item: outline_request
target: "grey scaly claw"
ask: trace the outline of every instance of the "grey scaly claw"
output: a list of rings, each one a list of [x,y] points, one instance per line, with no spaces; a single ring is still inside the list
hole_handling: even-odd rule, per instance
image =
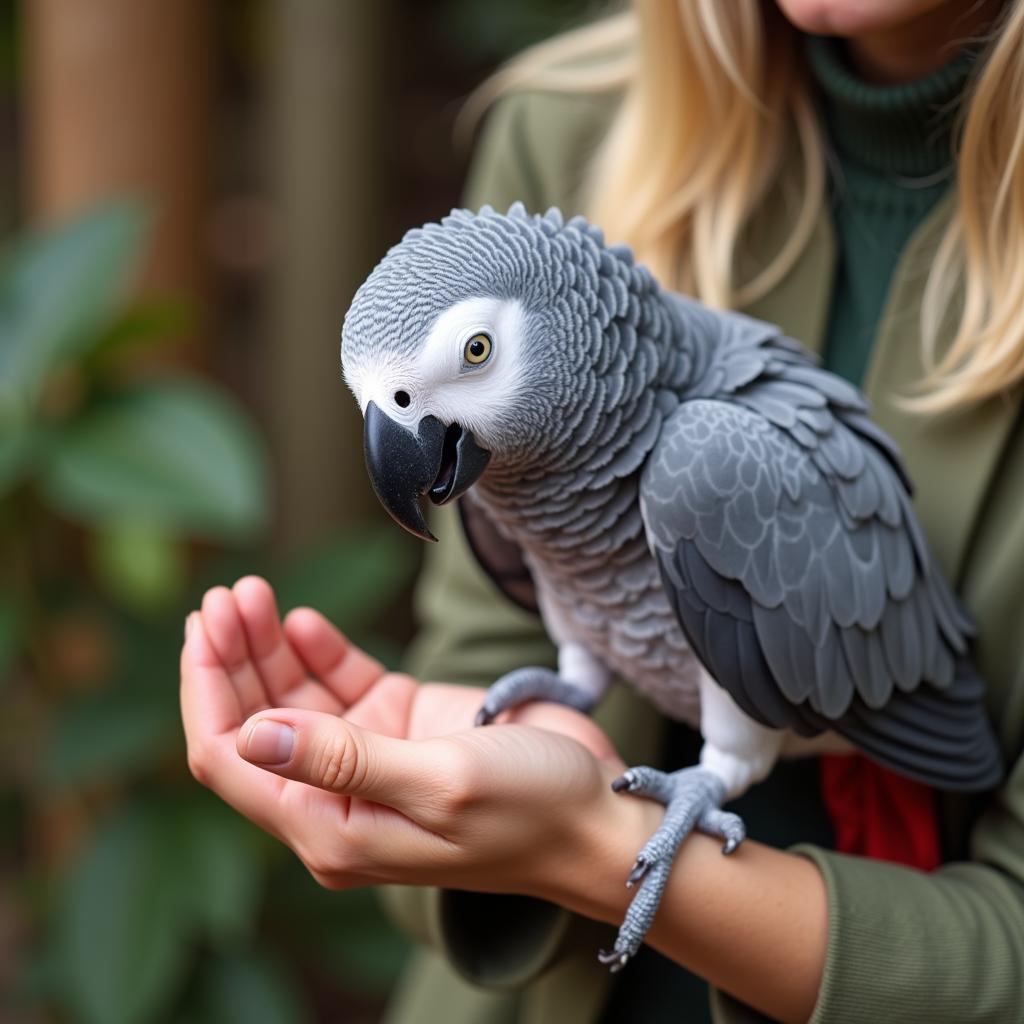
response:
[[[655,914],[672,867],[672,859],[667,859],[651,865],[630,905],[611,951],[599,952],[599,960],[615,972],[622,969],[637,952],[641,946]]]
[[[722,853],[728,855],[735,851],[746,837],[745,826],[740,816],[711,806],[703,813],[696,826],[699,831],[723,839]]]
[[[725,784],[717,775],[698,766],[669,774],[643,765],[629,769],[612,783],[612,789],[643,795],[662,803],[666,809],[662,823],[640,851],[626,881],[627,888],[639,887],[629,907],[612,950],[599,953],[599,960],[615,971],[620,970],[637,951],[645,938],[659,905],[679,846],[694,828],[721,838],[724,842],[723,853],[731,853],[743,840],[745,832],[742,820],[734,813],[722,811],[720,806],[725,795]]]
[[[475,718],[475,726],[490,725],[501,712],[535,700],[549,701],[565,705],[588,714],[596,704],[594,692],[564,679],[551,669],[536,667],[526,667],[507,673],[491,685]]]

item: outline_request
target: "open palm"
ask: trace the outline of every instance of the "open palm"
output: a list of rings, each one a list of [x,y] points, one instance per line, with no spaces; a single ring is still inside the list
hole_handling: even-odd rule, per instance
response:
[[[281,776],[251,764],[238,755],[248,741],[244,727],[251,717],[268,709],[291,709],[334,717],[379,736],[399,740],[450,739],[437,749],[438,762],[452,761],[452,752],[464,749],[490,763],[501,763],[511,742],[521,758],[523,741],[530,745],[530,764],[556,761],[563,776],[567,759],[581,778],[595,773],[590,761],[616,761],[610,741],[592,721],[568,708],[539,703],[516,712],[509,720],[534,729],[471,728],[484,693],[481,688],[419,683],[407,675],[386,672],[381,664],[350,643],[322,615],[310,609],[296,609],[281,622],[270,586],[258,577],[246,577],[229,589],[221,586],[206,593],[201,612],[189,617],[187,642],[182,655],[182,701],[192,772],[248,817],[292,846],[319,877],[330,873],[313,865],[324,860],[311,851],[323,842],[325,828],[341,836],[373,831],[380,843],[409,841],[408,830],[424,831],[422,825],[394,807]],[[339,768],[325,763],[315,770],[326,777]]]

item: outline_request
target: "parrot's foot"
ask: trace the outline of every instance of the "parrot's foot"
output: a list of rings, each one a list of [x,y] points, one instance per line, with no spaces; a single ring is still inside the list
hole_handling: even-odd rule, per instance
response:
[[[599,959],[614,971],[620,970],[637,951],[645,938],[657,910],[677,852],[681,844],[694,828],[723,840],[723,853],[730,854],[745,838],[745,827],[738,815],[721,810],[726,787],[722,779],[712,772],[699,767],[692,767],[672,773],[666,773],[647,767],[633,767],[613,782],[613,789],[645,796],[663,803],[666,809],[662,823],[640,851],[626,882],[627,887],[642,883],[628,909],[612,950],[600,952]]]
[[[596,696],[591,690],[565,680],[551,669],[536,667],[526,667],[507,673],[491,685],[475,720],[477,726],[489,724],[503,711],[536,700],[549,701],[569,706],[584,713],[589,713],[597,702]]]

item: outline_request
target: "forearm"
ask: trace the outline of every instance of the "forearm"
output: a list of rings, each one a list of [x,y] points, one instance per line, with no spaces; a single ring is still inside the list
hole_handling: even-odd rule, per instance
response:
[[[732,855],[724,857],[718,841],[697,833],[684,841],[647,943],[762,1013],[783,1021],[806,1021],[814,1009],[825,960],[828,930],[826,889],[817,868],[805,858],[748,841]],[[660,821],[661,807],[648,801],[612,795],[608,819],[587,829],[581,840],[585,865],[577,858],[566,859],[549,892],[537,893],[578,913],[618,926],[634,893],[623,885],[636,853]]]

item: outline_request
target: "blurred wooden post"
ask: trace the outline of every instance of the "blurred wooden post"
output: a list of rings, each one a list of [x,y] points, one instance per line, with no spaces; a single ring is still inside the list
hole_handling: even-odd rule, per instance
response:
[[[278,470],[282,540],[289,546],[371,515],[377,508],[367,483],[361,452],[361,418],[339,372],[340,327],[351,296],[391,239],[386,237],[386,143],[392,128],[385,91],[394,76],[388,47],[393,0],[274,0],[270,35],[275,51],[272,91],[271,164],[277,228],[276,262],[272,282],[266,387]]]
[[[208,0],[25,0],[22,4],[24,71],[23,119],[27,146],[24,167],[24,193],[29,219],[45,222],[67,217],[106,199],[132,197],[148,205],[153,219],[153,237],[139,283],[140,290],[183,297],[196,305],[195,337],[205,326],[208,275],[205,238],[210,177],[210,145],[212,6]],[[32,855],[52,864],[76,849],[89,819],[80,793],[29,789],[32,796],[29,833]],[[82,618],[80,643],[104,645],[103,626]],[[49,699],[44,690],[34,692],[41,705]]]
[[[142,288],[203,299],[206,289],[205,229],[210,176],[211,6],[204,0],[27,0],[22,5],[25,23],[26,117],[28,152],[25,189],[29,213],[36,219],[53,220],[109,197],[131,195],[150,203],[156,220],[153,247],[142,277]]]

